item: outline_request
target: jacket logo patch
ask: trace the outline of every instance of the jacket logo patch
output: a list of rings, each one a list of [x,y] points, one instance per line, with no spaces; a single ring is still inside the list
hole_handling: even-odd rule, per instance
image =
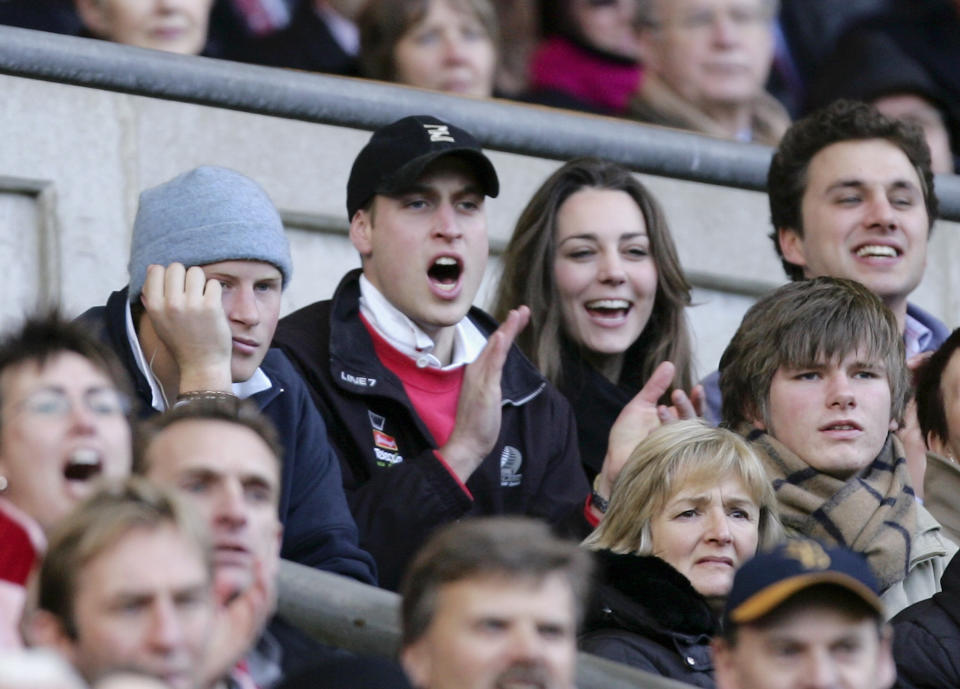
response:
[[[360,376],[355,376],[344,371],[340,371],[341,380],[351,384],[366,387],[372,387],[376,385],[377,379]]]
[[[378,447],[373,447],[377,465],[381,467],[386,467],[404,462],[404,458],[398,453],[385,450]]]
[[[373,430],[374,444],[378,447],[396,452],[398,448],[395,438],[379,430],[375,429]]]
[[[395,437],[384,432],[386,418],[369,410],[368,415],[372,428],[372,433],[374,445],[373,450],[377,467],[389,467],[403,462],[404,458],[398,451],[398,445]]]
[[[522,464],[522,453],[516,448],[508,445],[504,447],[500,457],[501,475],[501,486],[506,487],[512,487],[520,485],[522,479],[522,475],[519,470]]]

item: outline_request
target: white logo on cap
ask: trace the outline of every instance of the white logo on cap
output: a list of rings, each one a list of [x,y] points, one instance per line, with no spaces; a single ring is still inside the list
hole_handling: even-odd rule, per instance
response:
[[[450,133],[448,126],[435,124],[423,124],[424,128],[428,131],[431,142],[456,142]]]

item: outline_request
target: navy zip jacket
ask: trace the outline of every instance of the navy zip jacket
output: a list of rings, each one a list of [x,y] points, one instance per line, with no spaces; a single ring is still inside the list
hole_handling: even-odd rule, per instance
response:
[[[380,362],[359,312],[359,269],[344,276],[332,300],[312,304],[282,319],[274,340],[300,368],[324,417],[329,420],[330,437],[341,460],[345,489],[361,533],[361,546],[375,555],[382,587],[396,589],[409,560],[435,528],[469,515],[518,514],[542,518],[581,539],[590,529],[583,512],[589,489],[579,458],[575,422],[567,401],[551,386],[514,345],[508,356],[502,373],[502,424],[497,444],[463,486],[434,454],[437,444],[414,409],[399,379]],[[494,320],[475,307],[468,316],[487,336],[497,328]]]
[[[260,367],[272,382],[272,387],[250,397],[276,426],[283,453],[279,515],[284,527],[281,557],[368,583],[376,583],[375,566],[370,555],[358,547],[358,531],[345,500],[338,461],[327,439],[326,427],[312,402],[302,379],[281,350],[270,348]],[[116,352],[133,382],[142,418],[157,413],[151,406],[152,395],[149,384],[137,365],[127,337],[125,311],[128,294],[126,288],[111,295],[105,307],[94,307],[77,319],[87,325]]]

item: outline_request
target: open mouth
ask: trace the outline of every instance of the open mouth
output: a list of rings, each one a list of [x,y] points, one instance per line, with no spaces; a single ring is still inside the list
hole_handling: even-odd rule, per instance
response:
[[[625,317],[632,305],[629,301],[621,299],[599,299],[584,303],[584,305],[587,311],[592,315],[600,318],[609,319],[617,319]]]
[[[102,473],[103,469],[100,453],[94,449],[88,448],[81,448],[73,451],[68,457],[66,465],[64,466],[63,475],[69,481],[85,482],[97,477]]]
[[[434,260],[427,272],[429,278],[434,285],[443,290],[449,291],[455,289],[458,284],[463,271],[462,263],[457,259],[449,256],[441,256]]]
[[[824,431],[837,431],[841,432],[848,431],[861,431],[862,427],[857,423],[850,421],[838,421],[838,422],[827,424],[821,427],[819,430]]]
[[[855,253],[858,257],[865,258],[896,258],[902,253],[895,247],[887,245],[875,244],[866,244],[856,249]]]

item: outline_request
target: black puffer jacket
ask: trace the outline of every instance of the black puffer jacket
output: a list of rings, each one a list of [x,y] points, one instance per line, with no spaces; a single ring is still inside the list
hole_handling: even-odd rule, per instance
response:
[[[941,576],[942,590],[926,600],[915,603],[902,611],[892,619],[894,630],[894,653],[898,674],[897,687],[913,689],[938,689],[960,687],[960,559],[954,557]]]
[[[715,687],[709,641],[718,630],[717,619],[705,598],[696,591],[685,577],[666,562],[655,556],[623,555],[604,550],[597,552],[598,581],[579,642],[581,650],[663,676],[697,686],[711,688]]]

